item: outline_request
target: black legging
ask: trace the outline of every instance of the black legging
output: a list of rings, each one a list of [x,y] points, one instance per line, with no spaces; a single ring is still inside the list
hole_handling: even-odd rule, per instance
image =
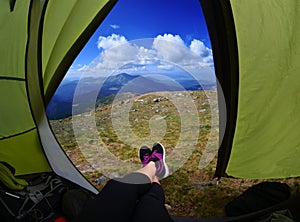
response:
[[[139,173],[131,173],[123,178],[110,180],[98,195],[96,198],[88,202],[80,213],[77,222],[91,222],[95,221],[108,222],[155,222],[153,221],[162,222],[171,222],[173,221],[169,215],[164,205],[165,198],[163,188],[157,183],[151,183],[150,179],[146,175]]]

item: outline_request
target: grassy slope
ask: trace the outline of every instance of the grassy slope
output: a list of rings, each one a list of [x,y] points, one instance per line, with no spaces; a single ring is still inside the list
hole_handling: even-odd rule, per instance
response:
[[[193,91],[189,93],[195,103],[198,113],[200,122],[199,131],[199,138],[195,148],[183,166],[174,172],[167,178],[161,181],[166,193],[166,203],[172,207],[168,211],[173,215],[180,216],[203,217],[224,217],[224,206],[231,200],[252,185],[261,181],[255,180],[235,179],[223,178],[217,186],[216,181],[213,177],[216,163],[217,156],[215,155],[218,142],[218,126],[211,123],[212,112],[217,112],[216,103],[216,91],[205,91],[209,95],[211,106],[204,91]],[[172,94],[178,97],[182,95],[177,92],[168,93],[160,93],[161,101],[157,102],[152,101],[159,96],[153,94],[149,94],[141,96],[132,99],[132,106],[129,112],[129,121],[133,132],[141,138],[149,136],[151,130],[149,124],[150,119],[158,116],[163,117],[167,125],[166,131],[162,142],[166,148],[168,156],[171,153],[179,138],[180,133],[180,115],[171,100]],[[122,160],[134,163],[139,163],[137,155],[138,151],[137,148],[133,148],[121,141],[116,134],[113,128],[111,118],[111,105],[107,105],[96,109],[95,116],[99,136],[111,152]],[[51,121],[52,127],[59,141],[70,158],[86,177],[100,189],[104,185],[97,185],[94,180],[102,175],[102,174],[93,168],[81,152],[73,134],[71,118],[61,120]],[[299,189],[299,181],[294,179],[285,180],[292,188],[293,193]],[[199,169],[200,158],[205,163],[209,163],[206,167]],[[212,161],[208,160],[203,160],[202,156],[213,157]],[[212,140],[208,141],[209,135],[213,136]],[[192,132],[187,132],[187,136]]]

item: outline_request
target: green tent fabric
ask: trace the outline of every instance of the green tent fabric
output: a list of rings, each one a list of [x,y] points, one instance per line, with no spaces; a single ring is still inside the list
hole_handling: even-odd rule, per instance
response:
[[[32,115],[31,106],[28,96],[28,87],[27,83],[28,75],[26,70],[27,64],[26,58],[28,31],[27,33],[28,16],[30,1],[19,1],[16,3],[13,11],[10,10],[9,1],[1,1],[0,10],[1,21],[0,52],[0,65],[1,115],[0,136],[1,134],[0,147],[0,155],[1,161],[6,161],[16,169],[16,175],[47,171],[51,170],[49,166],[42,150],[35,121]],[[40,85],[34,85],[34,89],[40,89]]]
[[[239,55],[239,92],[237,121],[231,156],[226,173],[235,177],[252,178],[282,178],[300,176],[300,162],[298,161],[300,154],[299,134],[300,130],[299,118],[300,108],[300,77],[299,73],[300,67],[300,22],[298,18],[300,13],[300,5],[298,1],[288,1],[272,0],[262,1],[258,0],[250,1],[231,0],[231,4],[235,21]]]
[[[299,85],[300,79],[299,73],[300,69],[300,25],[299,21],[300,9],[299,1],[293,0],[282,1],[278,0],[253,1],[241,0],[203,2],[204,8],[212,41],[217,76],[225,95],[227,113],[220,116],[220,126],[225,126],[224,139],[220,145],[216,175],[218,177],[228,175],[233,177],[262,179],[295,177],[300,176],[300,164],[298,160],[300,152],[299,134],[300,130],[299,117],[300,105],[299,101],[300,89]]]
[[[5,0],[0,2],[0,25],[1,29],[0,42],[0,97],[1,105],[0,128],[0,160],[7,163],[16,169],[16,175],[22,175],[53,171],[59,175],[93,191],[97,192],[95,188],[88,182],[84,178],[69,160],[57,142],[50,128],[45,112],[45,107],[74,59],[113,6],[116,1],[102,0],[91,0],[87,5],[87,1],[73,0],[64,1],[54,0],[43,0],[39,1],[31,0]]]

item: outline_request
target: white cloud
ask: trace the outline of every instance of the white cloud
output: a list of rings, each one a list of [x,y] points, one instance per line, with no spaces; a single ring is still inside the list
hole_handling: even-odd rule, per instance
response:
[[[191,42],[190,47],[191,51],[198,55],[202,57],[207,57],[211,53],[209,48],[206,47],[203,42],[196,39],[195,39]]]
[[[113,35],[107,37],[101,36],[98,39],[97,45],[98,49],[102,49],[106,50],[119,45],[127,43],[126,37],[115,34],[111,34]]]
[[[213,64],[212,50],[206,47],[202,41],[196,39],[192,40],[189,46],[187,46],[179,35],[166,34],[157,36],[156,38],[146,41],[148,39],[137,41],[128,41],[124,36],[113,34],[106,37],[101,35],[98,39],[98,48],[101,49],[100,54],[88,67],[80,67],[84,72],[84,76],[91,76],[95,77],[100,76],[107,76],[115,72],[120,72],[137,73],[142,74],[172,72],[172,67],[177,66],[197,76],[205,76],[209,67],[210,71]]]
[[[182,39],[179,35],[165,34],[162,36],[163,35],[159,35],[154,39],[158,40],[162,40],[172,42],[179,45],[184,45],[184,41]]]
[[[156,67],[159,69],[167,70],[171,70],[175,67],[173,65],[167,64],[161,64]]]
[[[84,71],[88,69],[88,66],[86,65],[82,65],[84,66],[81,66],[76,70],[80,72],[83,71]]]
[[[140,46],[139,49],[137,57],[140,60],[152,60],[156,58],[157,54],[155,51],[156,50],[145,48],[144,46]]]
[[[109,26],[114,29],[119,29],[121,27],[119,25],[113,24]]]
[[[153,44],[153,48],[157,51],[157,56],[161,59],[169,61],[176,63],[178,63],[183,60],[185,55],[188,54],[188,50],[184,43],[184,42],[179,35],[166,34],[162,35],[158,35],[154,40]]]

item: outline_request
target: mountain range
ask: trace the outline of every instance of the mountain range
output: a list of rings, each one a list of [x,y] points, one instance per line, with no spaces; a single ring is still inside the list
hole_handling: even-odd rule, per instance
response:
[[[121,73],[116,75],[112,75],[106,78],[86,78],[79,80],[67,81],[69,80],[64,80],[58,88],[51,100],[47,108],[47,115],[49,119],[62,119],[71,116],[73,107],[76,106],[76,114],[89,111],[97,106],[105,105],[112,102],[116,94],[130,94],[139,95],[152,92],[169,91],[198,90],[206,90],[215,88],[215,82],[205,82],[201,81],[201,85],[197,80],[192,78],[178,79],[173,79],[173,80],[162,78],[153,77],[153,76],[132,75],[125,73]]]

